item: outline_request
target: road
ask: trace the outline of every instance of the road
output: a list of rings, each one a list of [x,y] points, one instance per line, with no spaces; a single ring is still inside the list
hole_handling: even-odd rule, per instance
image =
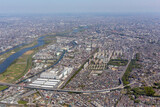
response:
[[[77,91],[79,90],[74,90],[60,89],[49,88],[45,88],[41,87],[40,89],[40,87],[28,86],[22,86],[15,84],[8,83],[4,83],[0,82],[0,85],[6,86],[17,87],[21,87],[29,89],[43,90],[48,91],[64,92],[79,93],[101,93],[113,91],[123,89],[125,86],[119,85],[118,87],[111,88],[107,89],[97,90],[85,90],[87,91],[83,90],[81,90]],[[131,85],[135,83],[136,82],[133,82],[127,85],[126,86],[130,86]]]
[[[52,68],[59,63],[62,59],[66,52],[66,50],[64,50],[60,57],[57,61],[55,61],[57,62],[43,70],[42,71],[35,74],[26,78],[22,80],[21,80],[17,83],[15,84],[19,84],[22,83],[28,79],[33,78],[35,76],[39,75],[43,72],[44,72],[49,69]],[[3,91],[7,89],[9,88],[7,88],[3,90],[1,91]]]
[[[18,82],[17,84],[19,84],[27,80],[28,79],[33,78],[35,76],[39,75],[43,72],[47,71],[48,69],[52,68],[59,63],[62,59],[66,52],[65,50],[64,50],[59,59],[52,65],[43,70],[42,71],[35,74],[29,77]]]
[[[29,89],[44,90],[49,91],[64,92],[80,93],[99,93],[110,92],[111,91],[123,89],[125,87],[124,85],[123,87],[123,83],[121,79],[123,76],[131,61],[131,58],[128,62],[128,63],[123,71],[120,76],[120,83],[122,83],[118,86],[113,88],[98,90],[85,90],[87,91],[82,90],[76,91],[78,90],[73,90],[61,89],[47,88],[38,87],[30,86],[21,86],[17,84],[4,83],[0,82],[0,85],[8,86],[15,87],[21,87]],[[136,82],[133,82],[127,85],[126,86],[129,86],[135,83]],[[89,56],[89,58],[91,54],[92,55],[91,53]]]
[[[129,61],[122,73],[120,77],[121,84],[118,86],[113,88],[98,90],[73,90],[61,89],[47,88],[40,87],[28,86],[21,86],[17,84],[5,83],[0,82],[0,85],[6,86],[17,87],[21,87],[29,89],[43,90],[48,91],[64,92],[79,93],[101,93],[113,91],[123,89],[125,86],[123,86],[123,83],[121,79],[125,72],[128,67],[129,63],[130,65],[131,60],[129,60]],[[135,83],[135,81],[127,85],[126,86],[129,86]]]

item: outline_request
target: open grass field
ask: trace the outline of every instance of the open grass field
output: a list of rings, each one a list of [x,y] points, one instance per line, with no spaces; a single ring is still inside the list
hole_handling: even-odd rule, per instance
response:
[[[128,60],[120,59],[111,59],[108,63],[108,65],[121,66],[126,66],[128,62]]]
[[[7,69],[4,73],[0,74],[0,81],[3,82],[7,82],[11,83],[18,79],[19,79],[20,76],[22,76],[22,74],[25,74],[29,68],[30,66],[31,68],[31,64],[30,64],[32,61],[32,56],[31,58],[32,54],[25,54],[23,55],[18,59],[9,67]]]
[[[7,69],[4,73],[0,74],[0,82],[14,83],[24,75],[25,75],[26,71],[27,73],[28,71],[31,67],[32,63],[32,55],[34,54],[32,54],[34,51],[30,52],[32,51],[28,51],[29,52],[25,52],[27,53],[23,55],[18,59],[9,67]],[[0,90],[2,90],[8,87],[4,86],[0,86]]]
[[[25,54],[24,52],[25,55],[29,55],[33,53],[35,51],[31,50],[29,52],[28,50]]]

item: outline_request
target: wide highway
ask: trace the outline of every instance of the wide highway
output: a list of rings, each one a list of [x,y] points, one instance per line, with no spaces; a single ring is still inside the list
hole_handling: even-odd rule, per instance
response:
[[[120,85],[117,87],[107,89],[97,90],[73,90],[61,89],[47,88],[40,87],[28,86],[23,86],[15,84],[8,83],[4,83],[0,82],[0,85],[14,87],[21,87],[29,89],[43,90],[48,91],[64,92],[81,93],[103,93],[112,91],[117,90],[123,89],[125,86]],[[127,85],[128,86],[129,86],[135,83],[136,82],[133,82]]]

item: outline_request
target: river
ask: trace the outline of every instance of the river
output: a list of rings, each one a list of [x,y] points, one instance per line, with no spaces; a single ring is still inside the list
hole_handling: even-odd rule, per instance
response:
[[[7,50],[0,53],[0,55],[2,55],[10,51],[20,47],[24,45],[24,43],[19,45],[12,47],[14,48],[7,49]]]
[[[5,61],[3,61],[0,65],[0,73],[3,73],[12,63],[26,52],[33,49],[44,45],[45,43],[44,38],[47,36],[41,36],[43,37],[39,37],[37,40],[38,43],[35,45],[31,47],[25,48],[13,54],[7,58],[6,57]]]
[[[0,73],[1,73],[5,72],[8,67],[17,59],[21,56],[26,52],[33,49],[44,45],[45,43],[44,38],[47,36],[41,36],[43,37],[39,37],[37,40],[38,43],[35,45],[31,47],[25,48],[13,54],[7,58],[6,57],[5,61],[3,61],[0,65]],[[80,31],[81,30],[89,28],[87,27],[89,26],[84,26],[73,30],[73,33],[76,33]],[[8,50],[1,53],[0,54],[1,55],[14,49],[20,46],[16,46],[17,47],[14,47]],[[65,50],[62,55],[58,61],[57,60],[57,64],[63,57],[65,53]],[[55,63],[53,66],[56,65]],[[21,46],[23,45],[19,45]]]

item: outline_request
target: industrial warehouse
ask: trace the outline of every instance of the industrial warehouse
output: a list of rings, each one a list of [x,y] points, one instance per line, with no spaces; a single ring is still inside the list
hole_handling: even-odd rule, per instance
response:
[[[57,88],[58,86],[59,85],[66,79],[68,75],[72,72],[73,68],[69,67],[64,67],[63,69],[59,69],[55,68],[49,71],[44,72],[39,76],[41,77],[39,77],[31,82],[31,83],[28,84],[31,86],[37,87],[52,88]]]

